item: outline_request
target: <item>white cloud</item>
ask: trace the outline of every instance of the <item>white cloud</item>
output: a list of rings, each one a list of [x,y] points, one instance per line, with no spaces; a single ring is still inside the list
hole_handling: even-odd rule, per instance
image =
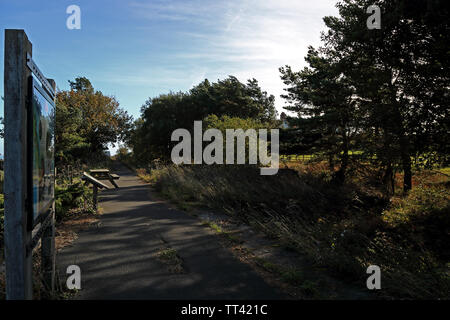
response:
[[[277,68],[287,64],[296,69],[304,68],[304,59],[309,45],[320,46],[320,34],[325,28],[322,18],[328,15],[337,15],[336,0],[302,0],[298,1],[286,0],[254,0],[202,1],[197,0],[180,2],[162,1],[147,3],[133,2],[133,6],[141,16],[150,19],[175,20],[184,21],[195,27],[179,30],[179,34],[201,43],[201,45],[188,47],[181,52],[172,53],[173,58],[189,62],[186,67],[191,69],[189,78],[193,84],[200,82],[206,74],[212,81],[231,75],[237,76],[242,82],[250,78],[256,78],[264,90],[275,95],[277,108],[281,112],[284,101],[280,96],[283,92],[283,85]]]

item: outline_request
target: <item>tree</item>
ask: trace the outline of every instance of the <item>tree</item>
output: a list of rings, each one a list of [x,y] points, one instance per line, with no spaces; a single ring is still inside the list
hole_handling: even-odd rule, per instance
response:
[[[287,94],[281,96],[291,103],[286,109],[297,113],[298,118],[294,123],[302,130],[298,132],[306,136],[302,143],[312,152],[325,153],[328,157],[331,170],[334,166],[333,157],[340,157],[340,168],[335,174],[335,181],[339,183],[344,182],[349,162],[349,153],[352,135],[356,132],[356,111],[355,104],[352,98],[354,91],[340,68],[340,65],[327,56],[321,54],[311,46],[305,59],[309,66],[299,72],[295,72],[288,66],[280,68],[282,81],[288,86],[285,90]],[[316,139],[310,139],[312,135]],[[309,145],[304,142],[308,141]]]
[[[234,154],[234,163],[238,163],[238,158],[245,159],[245,163],[251,163],[250,158],[257,163],[258,145],[259,145],[258,134],[260,129],[265,129],[269,130],[273,128],[273,123],[250,118],[244,119],[244,118],[224,116],[219,117],[215,115],[208,115],[203,121],[203,131],[210,129],[216,129],[220,131],[222,136],[222,145],[219,147],[222,149],[223,159],[222,157],[223,163],[226,163],[227,141],[226,129],[234,129],[237,135],[233,137],[233,141],[236,140],[244,141],[245,145],[245,148],[238,148],[233,142]],[[211,143],[209,142],[203,142],[203,150]],[[211,142],[220,145],[220,142],[215,141],[215,138],[211,138]],[[240,129],[242,132],[236,131]]]
[[[343,0],[337,4],[340,17],[324,17],[328,30],[322,34],[323,45],[318,51],[341,72],[341,76],[353,91],[351,101],[355,104],[358,122],[361,129],[360,138],[364,137],[362,147],[366,154],[375,156],[376,161],[385,168],[385,175],[392,177],[394,165],[399,162],[404,174],[404,191],[410,190],[412,185],[411,155],[432,150],[445,155],[448,151],[449,132],[448,128],[449,67],[448,43],[449,39],[448,7],[440,0],[407,0],[380,1],[364,0]],[[366,9],[371,5],[378,5],[381,9],[382,22],[380,30],[369,30],[366,25],[367,17]]]
[[[70,85],[72,91],[83,92],[87,94],[92,94],[94,93],[94,89],[90,81],[85,77],[78,77],[74,80],[76,81],[68,81]]]
[[[164,94],[154,98],[149,98],[141,108],[141,121],[135,123],[135,127],[131,131],[127,141],[128,146],[133,149],[135,157],[144,163],[156,158],[169,159],[171,152],[171,135],[174,130],[180,128],[192,130],[195,121],[204,119],[210,115],[225,116],[256,120],[264,122],[276,121],[276,110],[274,104],[274,97],[261,90],[256,79],[251,79],[245,85],[231,76],[212,84],[206,79],[186,93],[181,92]]]
[[[247,84],[241,83],[236,77],[230,76],[227,78],[211,84],[207,79],[189,91],[188,98],[190,101],[190,111],[194,112],[196,120],[200,120],[209,114],[226,115],[233,117],[257,119],[263,121],[270,121],[275,119],[277,114],[274,104],[274,95],[268,96],[267,92],[261,90],[256,79],[247,80]]]
[[[103,95],[101,91],[95,91],[88,78],[76,78],[74,82],[69,81],[72,90],[58,92],[56,99],[56,126],[55,133],[56,155],[57,161],[62,162],[68,162],[78,159],[86,160],[90,157],[98,155],[104,151],[109,143],[115,143],[122,138],[130,127],[131,117],[124,110],[119,107],[119,104],[115,98]]]
[[[448,54],[449,29],[448,18],[448,7],[440,0],[426,1],[422,0],[414,1],[399,0],[391,1],[377,1],[348,0],[337,3],[341,18],[326,17],[325,21],[330,30],[323,37],[328,52],[339,59],[356,89],[359,101],[365,101],[366,127],[382,139],[381,148],[377,148],[377,156],[383,156],[388,168],[398,159],[404,172],[404,191],[410,190],[412,185],[411,156],[429,149],[431,145],[442,146],[444,141],[448,140],[449,132],[441,129],[448,127],[448,109],[447,105],[449,85]],[[368,30],[364,27],[367,17],[363,12],[371,4],[379,5],[382,13],[382,28],[378,30]],[[369,140],[376,143],[378,138]]]

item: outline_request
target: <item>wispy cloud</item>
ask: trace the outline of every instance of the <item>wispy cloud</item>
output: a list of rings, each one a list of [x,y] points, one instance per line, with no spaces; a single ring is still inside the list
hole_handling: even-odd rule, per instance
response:
[[[154,1],[131,1],[129,5],[133,12],[139,17],[154,20],[163,20],[186,21],[195,24],[205,24],[212,25],[217,24],[217,13],[222,12],[226,9],[228,3],[212,1],[207,2],[202,0],[184,1],[156,0]]]
[[[283,85],[280,79],[278,68],[287,64],[297,69],[303,67],[308,45],[319,46],[320,32],[326,29],[321,18],[327,15],[336,15],[335,0],[303,0],[299,1],[285,0],[249,0],[207,1],[194,0],[196,1],[159,1],[148,3],[134,1],[131,6],[139,17],[152,20],[183,21],[185,27],[179,31],[179,35],[196,42],[196,46],[188,46],[181,51],[173,52],[170,56],[179,61],[186,61],[186,71],[195,75],[188,77],[196,81],[207,74],[213,80],[232,74],[244,81],[252,77],[258,79],[263,89],[276,96],[276,105],[280,111],[283,102],[280,96],[283,92]]]

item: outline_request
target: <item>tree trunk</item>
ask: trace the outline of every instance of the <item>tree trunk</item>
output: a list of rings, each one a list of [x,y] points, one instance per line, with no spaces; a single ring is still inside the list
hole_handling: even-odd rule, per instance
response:
[[[348,138],[346,133],[344,129],[343,132],[342,136],[343,140],[343,154],[341,159],[341,163],[340,167],[335,176],[336,182],[339,184],[343,184],[345,181],[349,160],[349,151]]]
[[[409,142],[407,135],[406,137],[402,126],[400,129],[400,151],[401,155],[402,167],[404,174],[403,189],[404,193],[408,193],[407,192],[412,189],[412,169]]]
[[[395,184],[394,173],[393,168],[391,163],[388,163],[385,170],[382,178],[384,186],[385,186],[387,194],[387,196],[394,195],[395,191]]]
[[[334,165],[333,154],[331,153],[328,154],[329,168],[332,173],[334,170]]]
[[[410,190],[412,189],[412,176],[411,161],[410,157],[409,152],[403,151],[402,149],[402,165],[404,173],[403,190],[406,193]]]
[[[405,133],[405,129],[403,125],[403,118],[399,109],[399,105],[395,101],[395,96],[393,97],[394,105],[394,119],[397,126],[397,134],[399,138],[400,148],[400,153],[404,175],[403,190],[405,194],[412,189],[412,171],[411,167],[410,144],[409,139]]]

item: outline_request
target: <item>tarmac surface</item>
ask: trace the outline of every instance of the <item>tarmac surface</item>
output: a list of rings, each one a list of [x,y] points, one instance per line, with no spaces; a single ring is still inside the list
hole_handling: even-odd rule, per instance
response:
[[[238,260],[229,249],[222,246],[218,237],[211,229],[203,225],[200,220],[170,206],[163,201],[156,200],[151,194],[149,185],[144,183],[132,172],[121,164],[114,172],[120,176],[120,180],[116,180],[120,188],[101,191],[99,205],[103,210],[99,224],[79,233],[79,238],[70,246],[64,248],[57,254],[57,263],[61,282],[65,285],[66,270],[69,265],[78,265],[81,270],[81,289],[74,299],[201,299],[285,299],[284,295],[270,286],[248,265]],[[175,273],[162,261],[158,258],[158,253],[169,248],[175,250],[182,263],[182,273]]]

